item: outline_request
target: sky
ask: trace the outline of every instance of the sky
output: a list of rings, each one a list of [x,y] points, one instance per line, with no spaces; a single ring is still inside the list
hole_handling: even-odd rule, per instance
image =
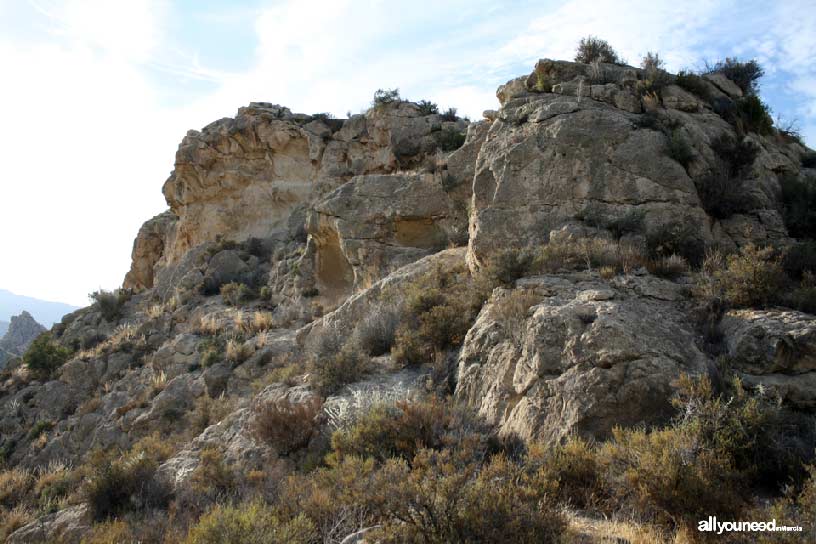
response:
[[[129,265],[133,240],[142,222],[167,209],[160,188],[172,170],[176,148],[188,129],[198,129],[252,101],[276,102],[303,113],[331,112],[339,117],[365,109],[377,88],[399,88],[404,99],[429,99],[478,120],[483,110],[496,108],[495,87],[531,70],[537,58],[572,59],[579,38],[591,34],[605,39],[632,65],[648,51],[658,52],[671,72],[732,56],[757,59],[766,69],[760,92],[775,114],[796,122],[806,142],[816,147],[816,12],[812,1],[622,0],[513,1],[339,0],[0,0],[0,288],[39,298],[86,306],[89,291],[119,287]]]

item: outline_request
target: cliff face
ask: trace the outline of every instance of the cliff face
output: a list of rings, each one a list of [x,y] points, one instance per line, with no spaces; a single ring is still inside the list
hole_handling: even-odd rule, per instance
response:
[[[670,399],[680,373],[707,374],[725,354],[746,384],[773,390],[788,405],[807,411],[816,406],[816,326],[811,315],[788,309],[714,308],[718,351],[701,329],[695,276],[685,267],[668,271],[654,267],[656,260],[689,246],[736,250],[753,242],[783,248],[793,243],[784,225],[780,179],[813,176],[800,166],[808,149],[775,133],[759,134],[727,119],[723,112],[742,98],[740,88],[716,73],[697,82],[697,94],[673,83],[644,93],[648,73],[629,67],[540,60],[531,74],[511,81],[497,90],[500,106],[475,123],[407,102],[385,104],[345,120],[294,113],[282,107],[258,102],[183,138],[164,192],[170,210],[144,223],[133,246],[133,262],[121,292],[68,316],[51,331],[55,343],[72,354],[49,374],[34,374],[19,366],[3,371],[0,392],[0,447],[9,465],[34,468],[56,460],[80,464],[92,450],[126,450],[158,433],[175,441],[157,470],[181,497],[214,450],[241,472],[306,465],[342,421],[378,402],[443,392],[502,432],[554,445],[571,433],[601,439],[615,427],[660,424],[673,415]],[[258,406],[271,401],[307,405],[323,401],[316,431],[296,453],[271,450],[254,432]],[[86,506],[71,505],[20,530],[18,541],[55,538],[69,527],[73,536],[87,530]],[[709,196],[712,180],[738,186],[740,199],[724,213]],[[336,360],[366,362],[326,371]],[[46,422],[44,435],[29,432],[39,422]],[[664,237],[682,231],[682,244]]]

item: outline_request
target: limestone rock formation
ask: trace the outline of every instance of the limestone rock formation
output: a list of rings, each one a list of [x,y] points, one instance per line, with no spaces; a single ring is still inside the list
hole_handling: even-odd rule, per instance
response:
[[[736,310],[727,313],[722,320],[722,330],[730,359],[748,384],[754,386],[763,385],[784,400],[804,409],[816,409],[816,321],[812,315],[791,311]]]
[[[459,356],[456,397],[479,411],[488,421],[528,439],[541,439],[554,444],[571,433],[598,438],[606,437],[615,425],[654,424],[664,422],[672,412],[669,403],[674,382],[681,373],[699,374],[707,370],[707,358],[695,344],[695,335],[687,317],[677,306],[685,299],[680,285],[647,276],[616,279],[608,283],[591,274],[526,278],[513,290],[498,293],[484,308],[466,338]],[[514,297],[520,297],[531,305],[525,312],[524,305],[511,304],[511,314],[501,309]]]
[[[288,108],[266,103],[254,103],[240,110],[234,119],[222,119],[198,131],[189,131],[179,148],[175,169],[164,186],[164,195],[172,210],[149,221],[141,230],[134,247],[132,268],[125,282],[126,287],[152,287],[153,268],[179,262],[191,248],[217,240],[243,241],[253,237],[264,238],[296,235],[303,230],[302,216],[305,208],[312,202],[356,175],[387,174],[431,162],[447,134],[465,132],[467,123],[461,120],[450,121],[437,114],[423,115],[416,105],[407,101],[381,106],[346,120],[292,113]]]
[[[23,354],[34,339],[46,330],[43,326],[36,322],[29,312],[24,311],[18,316],[12,316],[10,324],[6,334],[0,340],[0,370],[4,366],[6,361],[13,357],[18,357]]]
[[[693,224],[700,239],[732,247],[751,241],[783,241],[788,237],[779,213],[777,173],[799,171],[802,146],[780,144],[772,137],[750,136],[759,151],[745,186],[751,187],[752,210],[720,220],[707,215],[694,184],[718,167],[714,141],[723,138],[737,139],[734,128],[712,110],[712,106],[673,84],[663,90],[662,126],[654,121],[655,105],[640,97],[637,89],[645,77],[642,70],[609,64],[591,65],[541,59],[530,76],[514,80],[499,88],[497,95],[502,104],[478,156],[473,183],[473,205],[470,220],[469,262],[474,269],[481,267],[496,248],[544,243],[548,232],[570,222],[584,221],[591,215],[613,220],[634,212],[642,214],[647,232],[669,223]],[[691,161],[685,166],[666,153],[670,138],[682,138],[693,148]],[[739,97],[742,92],[720,74],[709,78],[712,95]]]

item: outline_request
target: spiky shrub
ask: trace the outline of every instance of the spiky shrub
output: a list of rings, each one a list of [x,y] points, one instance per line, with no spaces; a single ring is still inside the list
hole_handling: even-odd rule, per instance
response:
[[[50,377],[52,373],[66,362],[71,357],[71,351],[55,342],[49,333],[43,333],[34,340],[27,350],[23,357],[23,363],[32,373],[37,378],[42,379]]]
[[[362,319],[355,328],[354,337],[355,342],[370,356],[379,356],[389,352],[394,343],[396,331],[399,324],[399,316],[397,311],[394,307],[380,306],[372,309],[372,311]]]
[[[253,409],[252,429],[255,436],[265,443],[271,446],[281,455],[287,455],[306,446],[316,431],[319,424],[318,417],[322,410],[322,400],[315,396],[303,402],[293,402],[288,399],[279,399],[257,403]]]
[[[590,35],[590,36],[581,39],[576,50],[575,61],[587,64],[597,60],[604,63],[618,63],[619,57],[612,47],[604,40]]]
[[[676,279],[689,271],[689,267],[687,261],[681,256],[674,254],[667,256],[657,257],[646,262],[646,267],[649,272],[657,276],[670,279]]]

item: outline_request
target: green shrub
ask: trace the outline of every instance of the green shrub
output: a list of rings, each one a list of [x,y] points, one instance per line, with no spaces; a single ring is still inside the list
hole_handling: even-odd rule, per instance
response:
[[[250,288],[246,284],[234,282],[230,282],[222,285],[220,288],[220,293],[225,304],[232,306],[239,306],[247,302],[253,298],[254,294]]]
[[[728,176],[741,176],[746,174],[750,169],[754,162],[759,151],[758,146],[751,141],[744,138],[735,140],[726,134],[715,139],[711,143],[712,149],[723,162],[727,169]]]
[[[420,365],[433,361],[433,352],[430,346],[424,340],[413,326],[405,325],[401,325],[397,330],[395,334],[395,340],[391,350],[391,356],[394,362],[403,367],[421,366]]]
[[[675,82],[676,84],[685,90],[707,101],[710,100],[710,89],[704,79],[698,75],[686,70],[682,70],[676,75]]]
[[[785,249],[782,259],[782,265],[787,275],[794,279],[801,280],[806,272],[816,273],[816,240],[807,240],[801,242],[795,243]]]
[[[667,257],[678,255],[684,258],[694,266],[698,266],[703,261],[705,250],[705,245],[694,226],[694,222],[690,220],[686,220],[679,222],[664,223],[647,234],[646,241],[648,254],[650,258]]]
[[[736,110],[739,116],[740,126],[744,132],[753,132],[763,135],[769,135],[773,133],[773,120],[768,107],[758,96],[750,95],[736,100]]]
[[[29,439],[32,440],[41,437],[39,436],[50,431],[54,427],[54,423],[50,421],[43,420],[39,420],[33,425],[28,434]]]
[[[39,379],[45,379],[51,376],[52,373],[66,362],[71,357],[71,351],[55,342],[49,333],[43,333],[33,341],[23,356],[23,362],[35,377]]]
[[[399,88],[393,89],[378,89],[374,94],[372,105],[374,107],[379,107],[395,103],[401,102],[401,98],[399,92]]]
[[[426,115],[438,114],[439,112],[438,106],[437,104],[427,100],[420,100],[417,104],[421,114]]]
[[[642,232],[644,224],[645,212],[641,210],[631,210],[622,216],[606,221],[603,226],[610,231],[615,238],[619,239],[625,235],[630,234],[636,234]]]
[[[612,47],[606,41],[590,35],[590,36],[581,39],[577,48],[574,60],[577,62],[588,64],[596,60],[605,63],[615,63],[619,62],[619,57]]]
[[[539,487],[555,498],[557,502],[579,508],[596,507],[603,494],[602,487],[602,471],[595,447],[585,439],[575,436],[569,436],[565,442],[554,447],[544,447],[540,445],[533,445],[528,455],[527,463],[536,473],[536,482]]]
[[[514,248],[508,248],[498,252],[491,257],[486,266],[485,273],[490,279],[499,284],[510,286],[514,284],[516,280],[521,278],[529,273],[533,260],[533,255],[530,251]]]
[[[322,396],[334,394],[347,384],[356,382],[363,378],[370,368],[370,359],[356,347],[349,344],[338,351],[318,358],[311,365],[312,383]]]
[[[322,400],[314,397],[304,402],[294,403],[287,399],[281,399],[256,403],[253,409],[252,429],[255,436],[272,447],[281,455],[287,455],[306,446],[316,431],[319,424],[318,417],[322,410]]]
[[[466,134],[457,130],[450,128],[446,128],[434,134],[438,145],[442,151],[449,152],[459,149],[464,143],[466,139]]]
[[[712,66],[707,67],[708,73],[721,73],[736,84],[746,95],[756,95],[758,91],[759,79],[764,76],[764,70],[755,59],[745,62],[741,62],[736,58],[727,57],[724,61],[720,61]]]
[[[166,507],[171,497],[170,486],[156,475],[157,464],[155,461],[144,456],[130,457],[121,458],[116,460],[102,459],[92,463],[91,473],[82,490],[82,494],[95,520],[103,520],[113,516],[119,516],[127,512],[139,511]]]
[[[121,317],[123,305],[129,300],[131,296],[130,292],[125,290],[118,290],[110,291],[100,290],[90,294],[89,297],[94,303],[95,307],[100,311],[104,319],[110,323],[113,323]]]
[[[710,173],[700,178],[695,179],[695,184],[703,209],[711,216],[720,219],[724,219],[736,214],[750,211],[753,206],[753,201],[746,191],[743,180],[738,177],[730,175],[726,167],[715,167]]]
[[[445,121],[454,122],[458,120],[457,112],[457,108],[450,107],[441,114],[441,118]]]
[[[809,271],[803,273],[803,278],[799,286],[790,292],[785,298],[785,303],[789,306],[793,308],[807,313],[816,314],[816,275]]]
[[[668,140],[667,152],[670,157],[682,165],[686,170],[695,157],[694,150],[688,141],[680,132],[675,130],[672,133]]]
[[[228,542],[232,544],[310,544],[317,541],[317,532],[312,522],[302,515],[283,522],[276,516],[273,509],[259,501],[235,505],[218,505],[203,516],[190,530],[185,541],[186,544],[219,544]]]
[[[780,177],[780,185],[782,190],[783,212],[783,218],[786,226],[791,236],[811,239],[816,238],[816,178],[810,177],[802,177],[791,174]]]

